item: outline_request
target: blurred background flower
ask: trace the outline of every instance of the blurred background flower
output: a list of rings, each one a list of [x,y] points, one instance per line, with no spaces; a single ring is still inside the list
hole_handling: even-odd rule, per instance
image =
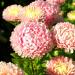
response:
[[[1,61],[0,64],[0,75],[24,75],[24,72],[16,65],[10,62],[8,63]]]

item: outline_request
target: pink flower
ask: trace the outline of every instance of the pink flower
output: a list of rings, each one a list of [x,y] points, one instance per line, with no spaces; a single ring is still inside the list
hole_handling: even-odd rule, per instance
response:
[[[75,26],[72,24],[68,22],[61,22],[57,24],[56,24],[53,29],[53,34],[56,41],[57,47],[60,48],[65,48],[65,51],[69,51],[69,49],[72,53],[74,48],[75,50]]]
[[[61,5],[61,4],[65,3],[65,0],[45,0],[50,4],[57,4]]]
[[[23,71],[20,69],[15,65],[10,62],[8,63],[1,61],[0,64],[0,75],[24,75]]]
[[[67,57],[61,56],[56,57],[53,58],[49,61],[48,61],[46,65],[47,69],[47,74],[50,75],[74,75],[75,66],[73,65],[72,60]]]
[[[21,5],[17,5],[16,4],[8,6],[6,9],[5,8],[2,15],[4,20],[5,19],[7,21],[18,21],[19,19],[18,15],[20,11],[22,8],[22,6]]]
[[[30,22],[26,23],[22,23],[16,27],[12,33],[11,37],[10,38],[12,48],[14,49],[16,53],[19,53],[17,54],[23,57],[29,57],[33,58],[36,57],[40,57],[44,55],[52,49],[53,43],[51,38],[51,34],[49,30],[48,30],[44,24],[45,23],[33,22]]]
[[[58,14],[59,10],[59,6],[57,5],[50,5],[45,1],[41,0],[43,1],[37,0],[39,1],[35,1],[31,3],[30,4],[30,5],[24,7],[20,14],[20,17],[22,21],[24,21],[28,20],[28,19],[32,21],[35,20],[42,22],[44,22],[47,26],[52,24],[54,20],[55,19],[57,14]]]

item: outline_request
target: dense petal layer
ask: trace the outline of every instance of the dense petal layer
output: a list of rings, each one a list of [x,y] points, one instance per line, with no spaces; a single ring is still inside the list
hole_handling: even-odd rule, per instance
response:
[[[66,51],[70,50],[71,52],[74,48],[75,50],[75,26],[72,24],[68,22],[59,22],[61,23],[57,23],[53,28],[53,32],[54,36],[53,37],[55,38],[56,42],[58,48],[65,48]]]
[[[49,51],[51,50],[53,45],[51,33],[46,27],[44,24],[45,23],[33,22],[29,22],[27,23],[23,23],[17,26],[12,33],[11,37],[10,38],[11,44],[16,53],[19,53],[17,54],[23,57],[29,57],[33,58],[36,57],[40,57],[44,55]]]

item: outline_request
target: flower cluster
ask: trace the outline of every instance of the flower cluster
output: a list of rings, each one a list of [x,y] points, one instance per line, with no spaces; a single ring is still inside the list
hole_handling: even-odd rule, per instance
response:
[[[69,52],[69,51],[73,52],[75,48],[75,28],[74,24],[72,24],[68,22],[64,22],[63,18],[64,17],[60,16],[60,5],[64,3],[66,1],[64,0],[35,0],[35,1],[26,6],[16,5],[16,4],[9,6],[5,9],[4,8],[3,15],[2,14],[4,20],[9,21],[15,22],[19,21],[20,23],[17,25],[16,26],[12,32],[10,37],[10,41],[11,45],[15,52],[16,53],[23,59],[24,58],[29,58],[33,60],[37,58],[41,58],[48,53],[55,49],[65,49],[63,50]],[[46,65],[46,71],[48,75],[75,75],[75,67],[72,62],[72,60],[67,57],[61,56],[57,56],[59,57],[55,57],[48,61]],[[14,75],[23,75],[23,72],[20,70],[14,65],[10,63],[6,63],[2,62],[0,64],[0,75],[7,75],[5,74]],[[36,71],[35,67],[36,63],[34,64],[33,65],[32,64],[34,62],[31,61],[30,67],[28,66],[32,71]],[[74,13],[75,11],[67,14],[70,19],[75,19],[72,15],[71,13],[75,14]],[[35,74],[34,72],[31,74],[35,75]],[[24,68],[26,67],[24,63]],[[37,75],[42,75],[40,74],[36,74]],[[32,67],[31,69],[31,65],[33,66]],[[37,64],[39,64],[38,62]]]
[[[11,37],[10,38],[11,45],[12,47],[15,51],[19,55],[23,57],[32,57],[30,58],[39,57],[44,55],[48,52],[51,51],[52,47],[53,48],[52,36],[51,31],[47,28],[49,27],[50,29],[54,20],[56,21],[57,18],[56,18],[59,12],[59,5],[55,4],[56,5],[51,5],[47,3],[48,2],[41,0],[43,1],[38,0],[36,1],[35,1],[26,6],[25,6],[20,9],[17,8],[12,5],[8,7],[4,10],[3,13],[4,14],[4,12],[7,13],[8,11],[4,11],[6,10],[9,8],[9,12],[10,11],[12,10],[13,12],[11,12],[11,15],[8,15],[9,17],[13,16],[13,18],[14,16],[16,21],[18,20],[21,21],[21,22],[22,23],[17,26],[16,27],[12,33]],[[16,19],[15,15],[12,15],[12,13],[14,14],[15,13],[17,14],[17,19]],[[15,8],[19,10],[18,12],[16,9],[14,13],[14,11]],[[2,15],[4,16],[2,17],[6,17],[7,15]],[[17,4],[16,6],[18,7]],[[14,21],[13,19],[12,21]],[[4,18],[6,20],[7,18],[6,19]]]
[[[0,75],[24,75],[23,71],[20,69],[15,65],[10,62],[8,63],[1,61],[0,64]]]
[[[37,1],[30,3],[30,5],[22,7],[22,6],[14,4],[15,5],[8,6],[5,10],[4,8],[3,14],[3,18],[8,21],[18,21],[19,20],[20,22],[24,21],[22,22],[26,21],[24,22],[29,21],[37,21],[44,22],[47,26],[52,24],[54,20],[55,20],[57,15],[59,12],[59,5],[55,4],[56,5],[50,5],[46,2],[45,1],[41,1],[37,0]]]

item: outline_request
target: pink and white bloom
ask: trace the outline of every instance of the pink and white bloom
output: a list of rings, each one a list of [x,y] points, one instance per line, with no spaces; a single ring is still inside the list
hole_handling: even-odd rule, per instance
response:
[[[14,4],[12,5],[11,5],[5,8],[2,15],[3,16],[3,20],[4,19],[7,21],[18,21],[19,19],[18,15],[20,11],[22,8],[22,6],[20,5]]]
[[[57,23],[53,28],[53,37],[55,38],[56,44],[58,48],[65,48],[65,51],[69,51],[69,49],[72,53],[73,49],[75,49],[75,26],[72,24],[68,22],[59,22],[61,23]]]
[[[51,59],[51,60],[47,62],[46,66],[47,70],[47,74],[50,75],[75,75],[74,69],[75,71],[75,66],[73,64],[71,59],[67,57],[61,56],[57,56],[59,57],[55,57]]]
[[[0,64],[0,75],[24,75],[23,71],[17,67],[17,66],[10,62],[8,63],[1,61]]]
[[[16,27],[12,33],[10,39],[11,45],[13,49],[14,49],[16,53],[18,53],[19,56],[24,57],[31,57],[29,58],[41,57],[51,50],[53,46],[52,38],[50,37],[52,37],[51,32],[45,27],[47,26],[43,24],[45,23],[33,22],[30,22],[26,23],[21,23],[20,25],[16,26]]]

